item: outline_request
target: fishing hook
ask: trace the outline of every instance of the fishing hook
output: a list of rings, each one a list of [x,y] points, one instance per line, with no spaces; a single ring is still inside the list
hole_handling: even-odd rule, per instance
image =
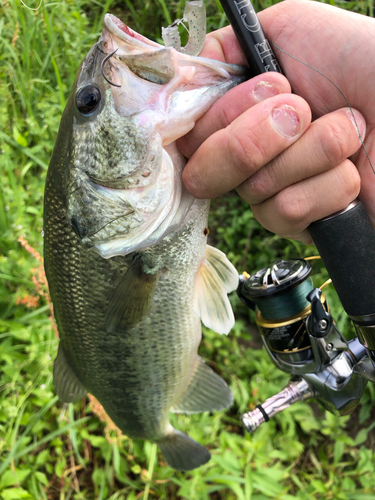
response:
[[[118,49],[117,49],[111,53],[104,58],[101,65],[101,69],[102,75],[107,82],[111,85],[120,88],[121,86],[122,85],[118,85],[112,82],[105,76],[104,71],[104,66],[107,61],[116,53]]]

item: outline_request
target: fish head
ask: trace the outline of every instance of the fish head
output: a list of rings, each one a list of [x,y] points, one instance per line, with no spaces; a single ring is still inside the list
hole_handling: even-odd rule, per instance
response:
[[[183,187],[181,175],[186,161],[177,149],[175,141],[192,129],[195,123],[215,101],[228,90],[246,78],[244,68],[202,58],[189,56],[158,44],[133,31],[113,15],[108,14],[104,17],[102,35],[81,64],[61,125],[59,135],[70,152],[66,156],[65,169],[66,201],[68,220],[85,246],[93,248],[105,258],[128,254],[154,245],[181,225],[195,199]],[[62,127],[72,128],[68,141]]]

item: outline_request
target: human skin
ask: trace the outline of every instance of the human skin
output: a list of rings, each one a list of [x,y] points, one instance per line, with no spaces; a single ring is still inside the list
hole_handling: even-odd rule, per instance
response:
[[[249,204],[259,222],[269,230],[279,235],[310,243],[311,237],[306,228],[312,222],[344,208],[359,195],[374,225],[375,219],[375,177],[361,145],[352,115],[339,91],[327,80],[314,71],[274,48],[287,79],[278,73],[267,73],[256,77],[231,90],[211,108],[190,133],[179,141],[179,146],[184,155],[189,158],[183,177],[187,189],[198,198],[211,198],[235,188]],[[306,0],[287,0],[260,13],[259,17],[267,38],[285,51],[318,69],[338,86],[348,99],[370,158],[375,158],[375,88],[373,84],[375,73],[375,64],[368,54],[374,54],[375,20],[327,5]],[[246,64],[245,58],[230,27],[208,34],[202,55],[231,63]]]

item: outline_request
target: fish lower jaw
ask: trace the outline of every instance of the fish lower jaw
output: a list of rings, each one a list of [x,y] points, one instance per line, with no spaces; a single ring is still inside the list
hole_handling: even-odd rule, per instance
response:
[[[125,256],[131,253],[140,251],[155,246],[159,243],[167,236],[178,230],[184,223],[187,214],[195,199],[190,195],[184,194],[178,197],[169,209],[164,211],[158,219],[158,220],[147,227],[140,228],[138,232],[132,237],[127,236],[99,241],[94,243],[90,242],[89,245],[94,247],[95,251],[103,258],[108,259],[117,256]]]

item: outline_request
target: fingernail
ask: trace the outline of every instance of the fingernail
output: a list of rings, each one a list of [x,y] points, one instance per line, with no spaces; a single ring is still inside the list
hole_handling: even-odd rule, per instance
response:
[[[255,99],[259,102],[263,101],[269,98],[280,94],[279,89],[273,85],[268,82],[262,81],[258,82],[253,91],[253,92]]]
[[[351,109],[353,110],[347,110],[346,113],[352,122],[358,134],[358,129],[362,140],[364,140],[366,133],[366,125],[367,124],[363,123],[363,118],[361,114],[356,111],[357,110]]]
[[[295,110],[291,106],[287,105],[285,105],[275,108],[274,108],[271,115],[273,123],[278,132],[283,135],[287,137],[294,137],[300,132],[301,126],[299,117]]]

